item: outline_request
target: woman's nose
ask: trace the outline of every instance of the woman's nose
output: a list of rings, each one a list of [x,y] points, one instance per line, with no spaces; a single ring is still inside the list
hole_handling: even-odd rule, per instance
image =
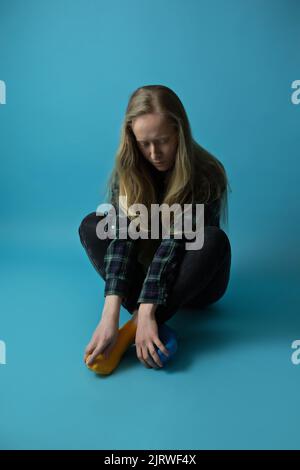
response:
[[[159,147],[158,144],[152,144],[151,147],[150,151],[151,157],[155,159],[156,157],[160,155],[159,151]]]

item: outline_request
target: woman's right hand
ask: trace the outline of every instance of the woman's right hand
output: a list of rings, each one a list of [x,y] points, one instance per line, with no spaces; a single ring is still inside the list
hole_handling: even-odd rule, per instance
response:
[[[90,341],[85,350],[84,360],[88,366],[92,365],[95,359],[99,354],[103,354],[104,358],[107,358],[110,352],[113,348],[118,336],[118,332],[119,328],[118,321],[114,318],[109,318],[104,316],[101,320],[96,328]],[[88,360],[88,362],[86,358],[89,356]]]

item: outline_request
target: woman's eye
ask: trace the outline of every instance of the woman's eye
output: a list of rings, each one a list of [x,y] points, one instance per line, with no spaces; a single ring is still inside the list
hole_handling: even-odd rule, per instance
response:
[[[163,144],[164,144],[168,142],[168,139],[163,139],[158,143]],[[146,142],[142,143],[143,148],[144,147],[146,147],[150,144]]]

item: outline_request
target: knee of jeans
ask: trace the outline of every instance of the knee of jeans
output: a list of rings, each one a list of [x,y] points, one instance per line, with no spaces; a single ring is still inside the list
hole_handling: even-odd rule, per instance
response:
[[[229,239],[226,233],[220,228],[216,226],[206,226],[204,230],[204,233],[205,237],[209,237],[210,241],[222,252],[222,254],[226,255],[231,253],[231,247]]]
[[[96,212],[93,212],[84,217],[84,218],[81,222],[78,229],[79,236],[81,241],[82,241],[85,235],[93,220],[95,220],[96,214]]]

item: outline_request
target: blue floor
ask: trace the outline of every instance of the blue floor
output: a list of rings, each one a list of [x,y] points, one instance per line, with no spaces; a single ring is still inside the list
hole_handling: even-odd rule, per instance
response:
[[[110,377],[99,377],[86,368],[83,362],[83,351],[97,323],[103,303],[103,282],[90,264],[77,238],[45,232],[24,235],[22,244],[16,239],[2,244],[1,283],[1,310],[0,339],[6,343],[7,365],[0,365],[0,449],[286,449],[299,449],[299,422],[300,367],[291,363],[291,341],[300,338],[299,299],[299,274],[286,266],[284,271],[234,256],[230,285],[226,294],[219,302],[203,311],[182,310],[168,323],[178,331],[179,349],[172,362],[163,370],[146,369],[136,358],[134,346],[127,352],[118,368]],[[130,315],[122,308],[121,323],[125,322]]]

